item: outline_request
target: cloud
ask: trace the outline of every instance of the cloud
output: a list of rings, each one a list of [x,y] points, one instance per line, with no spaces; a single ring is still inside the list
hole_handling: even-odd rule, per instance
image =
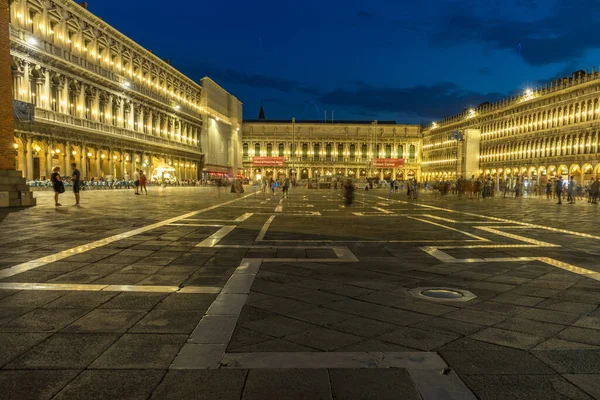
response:
[[[439,22],[437,30],[429,37],[432,45],[443,46],[461,44],[466,41],[483,43],[492,48],[507,50],[516,50],[521,43],[520,55],[525,62],[533,66],[540,66],[577,59],[585,56],[588,50],[600,48],[600,42],[595,31],[600,18],[600,13],[596,12],[597,0],[558,0],[555,6],[536,11],[540,3],[530,0],[518,5],[523,12],[514,12],[522,20],[516,20],[514,16],[510,17],[499,16],[484,9],[469,6],[468,2],[462,7],[453,7],[448,10]],[[528,9],[530,14],[525,13]]]
[[[375,15],[374,13],[364,10],[358,10],[356,14],[358,17],[363,18],[369,19],[374,17]]]
[[[231,83],[245,85],[250,87],[271,89],[288,93],[295,91],[307,94],[317,95],[321,93],[316,89],[308,86],[298,81],[259,74],[246,72],[230,69],[214,70],[209,76]]]
[[[319,101],[327,105],[341,106],[353,109],[356,114],[372,115],[374,113],[392,112],[396,114],[425,119],[436,119],[457,113],[468,107],[472,107],[487,101],[492,102],[505,97],[500,93],[482,93],[465,90],[453,83],[443,82],[430,85],[420,85],[403,88],[389,88],[373,87],[365,84],[359,85],[354,89],[340,88],[324,94],[320,97]]]

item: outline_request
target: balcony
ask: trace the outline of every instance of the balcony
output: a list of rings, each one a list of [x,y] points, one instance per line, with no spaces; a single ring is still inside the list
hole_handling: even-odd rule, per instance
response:
[[[52,111],[47,109],[35,108],[35,122],[48,123],[55,125],[63,125],[81,129],[95,131],[99,134],[114,137],[126,139],[132,139],[136,141],[141,141],[149,143],[154,143],[160,146],[176,148],[187,151],[198,153],[203,152],[199,146],[182,143],[164,138],[158,137],[127,129],[106,124]]]

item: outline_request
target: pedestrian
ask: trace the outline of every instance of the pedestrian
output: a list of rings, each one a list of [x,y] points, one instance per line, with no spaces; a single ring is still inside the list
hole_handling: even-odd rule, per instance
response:
[[[65,192],[64,184],[59,173],[61,168],[57,166],[53,168],[53,172],[51,175],[51,180],[53,187],[54,191],[55,207],[59,207],[63,205],[58,202],[59,195]]]
[[[572,175],[568,184],[568,198],[569,204],[575,204],[576,188],[576,183],[573,176]]]
[[[505,199],[510,189],[509,181],[507,179],[503,186],[503,196]]]
[[[76,203],[73,205],[76,207],[80,207],[80,172],[77,168],[76,163],[72,163],[71,166],[73,170],[72,176],[71,176],[73,187],[73,191],[75,198]]]
[[[597,201],[598,197],[600,193],[600,179],[593,179],[593,182],[591,186],[592,198],[592,204],[598,204]]]
[[[140,190],[140,196],[145,190],[145,194],[147,195],[146,180],[146,176],[143,170],[140,170],[139,182]]]
[[[287,198],[288,196],[289,185],[289,181],[287,177],[285,178],[284,178],[282,187],[283,197]]]
[[[549,180],[546,184],[546,192],[547,200],[550,200],[552,196],[552,185],[550,181]]]
[[[135,169],[133,175],[135,191],[135,195],[140,195],[139,191],[139,187],[140,181],[139,182],[140,176],[140,175],[137,169]]]
[[[277,181],[272,180],[271,186],[272,194],[273,195],[275,195],[276,190],[278,186],[278,185]]]
[[[558,176],[556,181],[555,184],[555,191],[558,198],[558,200],[557,204],[562,204],[562,192],[563,186],[562,177],[560,176]]]

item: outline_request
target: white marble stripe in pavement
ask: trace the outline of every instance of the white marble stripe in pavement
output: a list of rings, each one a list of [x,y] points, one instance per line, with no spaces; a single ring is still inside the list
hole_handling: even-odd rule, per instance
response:
[[[264,240],[264,238],[268,230],[270,225],[274,219],[275,219],[276,215],[271,215],[265,223],[261,229],[255,241],[257,242],[260,241]]]
[[[195,247],[213,247],[217,244],[227,235],[237,227],[235,226],[223,226],[216,232],[196,245]]]
[[[13,290],[66,291],[90,291],[123,292],[148,292],[171,293],[196,293],[215,294],[221,292],[222,287],[204,286],[188,286],[184,287],[174,286],[148,285],[125,285],[91,284],[71,284],[49,283],[26,283],[6,282],[0,284],[0,289],[9,290]]]
[[[251,259],[245,258],[236,269],[224,287],[222,291],[211,305],[190,336],[187,342],[172,363],[169,369],[195,369],[218,368],[223,357],[227,346],[230,340],[257,273],[262,262],[261,258]]]
[[[16,275],[20,273],[34,269],[66,258],[74,255],[83,253],[96,248],[102,247],[108,244],[140,234],[193,216],[199,214],[216,209],[225,205],[236,202],[252,195],[252,193],[242,197],[196,211],[184,214],[177,217],[171,218],[130,231],[95,241],[50,255],[13,266],[0,271],[0,279]]]

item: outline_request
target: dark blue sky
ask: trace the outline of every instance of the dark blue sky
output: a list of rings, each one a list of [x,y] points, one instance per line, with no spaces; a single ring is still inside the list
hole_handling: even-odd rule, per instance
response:
[[[121,0],[89,0],[89,9],[113,26],[162,58],[169,58],[174,66],[196,81],[208,75],[244,102],[244,118],[256,118],[262,100],[268,120],[289,118],[322,119],[327,109],[329,118],[333,109],[336,119],[392,120],[415,123],[433,121],[486,101],[492,101],[546,80],[567,75],[578,69],[589,69],[600,64],[600,36],[597,32],[600,20],[599,0],[413,0],[409,1],[323,0],[286,1],[282,0],[247,1],[242,0],[216,1],[181,0],[170,2],[162,0],[127,1]]]

